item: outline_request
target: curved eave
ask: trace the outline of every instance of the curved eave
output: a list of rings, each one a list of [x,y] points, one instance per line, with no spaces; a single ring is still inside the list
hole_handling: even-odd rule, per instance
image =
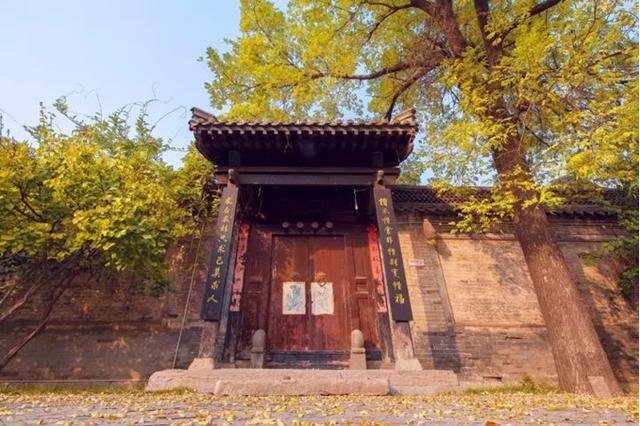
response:
[[[314,155],[321,152],[327,155],[341,154],[349,156],[357,160],[357,156],[376,151],[384,152],[385,166],[396,166],[411,154],[417,128],[412,110],[404,113],[391,120],[300,121],[276,122],[218,121],[215,117],[195,108],[189,124],[191,130],[194,134],[198,150],[208,159],[218,164],[224,164],[226,155],[231,151],[270,156],[289,156],[294,159],[299,155]]]

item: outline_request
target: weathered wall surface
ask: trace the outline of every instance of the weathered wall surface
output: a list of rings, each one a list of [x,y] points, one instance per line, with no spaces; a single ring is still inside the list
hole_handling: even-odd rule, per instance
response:
[[[538,380],[555,381],[555,367],[548,345],[543,321],[521,251],[516,241],[504,240],[476,240],[442,233],[435,244],[430,244],[423,235],[421,222],[404,224],[400,233],[403,254],[408,277],[414,311],[419,312],[416,316],[413,331],[417,355],[425,368],[451,368],[467,377],[488,382],[511,381],[528,375]],[[425,259],[425,266],[412,266],[421,259]],[[429,309],[434,305],[439,309]]]
[[[451,368],[470,378],[487,382],[517,380],[526,375],[539,380],[556,381],[555,367],[547,339],[545,326],[524,258],[518,241],[511,234],[473,236],[450,234],[446,218],[428,217],[438,233],[436,240],[427,241],[423,229],[423,217],[419,215],[402,215],[400,237],[414,312],[413,336],[417,354],[424,368]],[[615,281],[619,265],[599,258],[601,244],[619,232],[614,223],[571,221],[554,221],[554,234],[576,279],[583,297],[590,310],[594,323],[617,376],[625,389],[637,389],[638,359],[638,311],[622,298]]]
[[[31,341],[0,373],[0,380],[54,380],[59,379],[88,380],[142,380],[158,369],[171,368],[192,274],[194,274],[194,284],[177,361],[177,367],[187,367],[197,352],[201,327],[199,312],[202,295],[202,282],[205,275],[208,256],[207,247],[213,236],[206,234],[198,251],[198,239],[184,241],[169,253],[171,289],[157,299],[141,293],[138,283],[124,277],[114,280],[109,277],[79,277],[74,283],[74,288],[66,292],[59,303],[46,330]],[[9,323],[0,326],[0,348],[3,354],[35,326],[39,304],[34,303],[35,310],[24,309]],[[198,260],[193,268],[197,250]]]
[[[620,295],[616,283],[616,277],[620,271],[621,265],[611,262],[604,262],[590,256],[600,252],[600,244],[596,242],[561,242],[561,247],[567,262],[578,282],[578,286],[585,302],[589,308],[594,325],[618,379],[626,389],[638,389],[638,311],[630,306]]]
[[[448,233],[447,218],[429,218],[438,232],[437,240],[429,242],[423,233],[422,216],[400,214],[398,218],[402,251],[414,313],[413,334],[417,354],[424,368],[452,369],[471,379],[489,382],[517,380],[526,375],[541,380],[554,381],[557,374],[548,344],[545,327],[519,244],[511,235],[460,236]],[[124,278],[114,281],[107,278],[87,277],[76,282],[77,289],[67,294],[47,330],[28,344],[0,374],[0,379],[92,379],[143,380],[155,370],[171,368],[193,269],[198,240],[184,242],[171,253],[171,290],[157,300],[138,293],[136,284]],[[618,265],[587,254],[599,254],[601,242],[616,235],[617,229],[611,222],[554,221],[557,239],[575,276],[616,374],[626,389],[637,389],[638,359],[638,311],[622,299],[614,283]],[[199,320],[202,287],[208,256],[207,248],[211,239],[208,234],[200,247],[177,367],[186,367],[197,352],[201,324]],[[24,312],[14,321],[0,327],[0,349],[9,348],[34,322],[33,312]]]

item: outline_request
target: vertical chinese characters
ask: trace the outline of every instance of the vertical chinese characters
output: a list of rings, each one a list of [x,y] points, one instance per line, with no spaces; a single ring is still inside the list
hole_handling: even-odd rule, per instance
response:
[[[203,318],[209,320],[214,320],[219,319],[221,311],[221,303],[225,285],[229,264],[231,240],[234,225],[235,213],[238,191],[237,186],[229,185],[224,190],[220,202],[220,208],[216,226],[214,243],[212,249],[208,278],[205,290],[205,294],[203,302]]]
[[[394,238],[395,234],[390,215],[388,197],[381,197],[378,201],[379,204],[382,209],[382,222],[384,225],[384,238],[385,242],[388,246],[386,249],[386,259],[390,267],[391,276],[389,278],[391,282],[391,288],[393,291],[392,302],[400,304],[405,304],[405,299],[402,290],[403,287],[400,278],[398,266],[397,250],[393,247],[396,242]]]
[[[374,191],[378,224],[381,256],[384,267],[388,294],[393,319],[397,321],[408,321],[412,319],[403,266],[400,251],[400,247],[393,212],[393,206],[390,192],[387,188],[377,187]]]

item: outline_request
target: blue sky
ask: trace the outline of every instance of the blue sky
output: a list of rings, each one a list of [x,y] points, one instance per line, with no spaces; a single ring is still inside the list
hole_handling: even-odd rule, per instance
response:
[[[98,111],[110,112],[126,104],[159,98],[150,109],[151,121],[177,108],[157,125],[155,135],[173,139],[174,146],[185,148],[191,140],[187,125],[189,108],[195,105],[210,110],[204,83],[212,77],[205,63],[197,61],[207,47],[224,48],[224,39],[238,36],[239,3],[232,0],[196,0],[180,1],[158,0],[111,0],[107,2],[71,0],[42,1],[20,0],[0,0],[1,69],[0,74],[0,111],[3,115],[5,131],[9,129],[15,138],[27,138],[21,126],[37,123],[40,100],[49,105],[58,97],[66,94],[73,110],[88,114]],[[183,152],[169,152],[165,159],[173,165],[179,165]]]

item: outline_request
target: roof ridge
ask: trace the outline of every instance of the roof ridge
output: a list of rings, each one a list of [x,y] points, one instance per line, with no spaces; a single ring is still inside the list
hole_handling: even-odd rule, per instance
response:
[[[314,119],[292,120],[237,120],[233,119],[229,120],[219,120],[214,115],[194,106],[192,109],[192,117],[190,121],[192,128],[203,125],[224,126],[230,127],[235,126],[268,126],[272,127],[285,126],[307,126],[311,127],[315,126],[346,127],[383,127],[387,126],[416,127],[415,116],[415,109],[412,108],[401,112],[395,116],[391,120],[385,119],[362,119],[362,118],[323,120]]]

